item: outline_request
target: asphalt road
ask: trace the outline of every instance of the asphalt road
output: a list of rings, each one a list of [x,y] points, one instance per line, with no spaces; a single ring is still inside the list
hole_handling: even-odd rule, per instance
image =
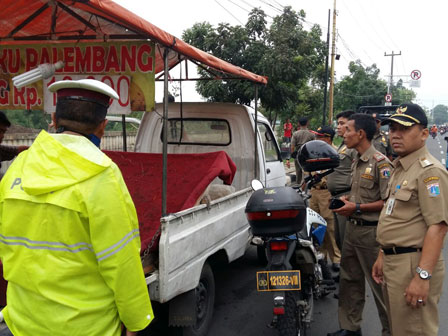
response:
[[[264,269],[264,265],[258,264],[255,247],[251,246],[243,257],[229,265],[214,270],[216,285],[216,295],[213,322],[208,335],[213,336],[273,336],[278,334],[276,330],[267,327],[272,317],[272,297],[270,293],[257,292],[255,276],[256,272]],[[331,294],[326,297],[315,302],[315,310],[313,316],[313,322],[308,333],[309,336],[324,336],[329,332],[339,330],[337,315],[337,300]],[[364,336],[377,336],[381,334],[381,328],[376,309],[370,290],[368,290],[363,316],[362,329]],[[439,336],[448,336],[448,286],[448,280],[444,281],[444,290],[439,307],[440,321],[440,327]],[[439,134],[436,139],[428,138],[427,145],[431,153],[444,164],[446,159],[446,142]],[[154,328],[147,335],[160,335],[167,336],[173,333],[166,329]],[[447,261],[447,248],[443,252]]]
[[[278,335],[276,331],[267,327],[272,317],[272,299],[271,294],[256,291],[255,275],[257,271],[262,270],[263,266],[257,263],[256,251],[255,247],[250,247],[244,257],[225,267],[215,272],[217,289],[213,322],[209,334],[211,336],[227,336],[231,335],[260,336]],[[312,336],[324,336],[328,333],[339,329],[337,317],[337,301],[331,294],[325,298],[316,301],[312,324],[308,334]],[[362,330],[364,336],[377,336],[381,334],[381,327],[375,305],[370,291],[368,291],[363,316]],[[439,336],[448,336],[448,284],[448,278],[444,283],[444,288],[439,307],[440,325]],[[428,138],[427,146],[432,155],[445,164],[447,142],[439,134],[436,139]],[[446,261],[448,258],[448,249],[446,246],[443,251]]]

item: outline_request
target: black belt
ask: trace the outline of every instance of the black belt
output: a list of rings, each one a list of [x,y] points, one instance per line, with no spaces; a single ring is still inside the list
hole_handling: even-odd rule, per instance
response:
[[[386,255],[399,254],[407,253],[418,252],[422,251],[422,248],[404,247],[394,247],[390,248],[382,248],[383,251]]]
[[[367,221],[360,219],[358,219],[350,218],[350,222],[351,222],[356,225],[361,226],[377,226],[378,222],[379,221]]]
[[[338,191],[331,192],[332,197],[333,196],[336,196],[340,194],[346,193],[351,191],[351,188],[346,188],[348,189],[345,189]]]

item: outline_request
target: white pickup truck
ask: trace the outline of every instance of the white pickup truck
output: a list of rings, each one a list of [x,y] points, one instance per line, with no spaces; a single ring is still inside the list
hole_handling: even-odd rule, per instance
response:
[[[145,273],[151,300],[163,303],[169,302],[169,325],[182,327],[183,335],[206,335],[212,318],[214,299],[214,288],[213,269],[220,261],[230,262],[243,256],[251,238],[249,227],[244,211],[247,202],[252,192],[250,182],[255,176],[255,156],[257,160],[258,177],[267,186],[281,186],[286,184],[285,173],[280,151],[272,130],[266,118],[258,113],[258,145],[254,145],[255,112],[247,106],[224,103],[169,103],[168,108],[168,155],[206,153],[224,151],[236,165],[236,170],[231,187],[227,189],[226,196],[206,195],[215,186],[223,182],[216,177],[202,196],[206,204],[200,204],[160,218],[158,249],[150,251],[152,267]],[[152,153],[162,153],[162,104],[156,104],[155,111],[145,113],[140,124],[136,141],[135,152]],[[144,185],[148,193],[159,199],[160,195],[154,195],[150,185]],[[128,178],[126,169],[121,169],[129,188]],[[193,167],[190,174],[200,174]],[[143,207],[154,206],[154,204],[147,204]],[[136,203],[138,213],[140,206]],[[169,174],[167,184],[170,185]]]

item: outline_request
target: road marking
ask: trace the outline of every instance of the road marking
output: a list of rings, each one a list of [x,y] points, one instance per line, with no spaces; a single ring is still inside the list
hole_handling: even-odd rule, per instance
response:
[[[439,145],[439,148],[442,148],[442,145]]]
[[[441,162],[444,166],[446,163],[445,159],[442,159]]]
[[[439,152],[442,154],[444,154],[444,152],[442,151]]]

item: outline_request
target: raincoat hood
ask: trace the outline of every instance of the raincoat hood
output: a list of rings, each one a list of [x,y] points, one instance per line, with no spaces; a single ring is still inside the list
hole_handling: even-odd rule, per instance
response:
[[[20,162],[22,165],[22,187],[29,195],[39,195],[56,191],[86,180],[100,173],[111,165],[111,160],[85,137],[66,134],[50,134],[45,131],[42,131],[29,149],[20,154],[24,156]]]

